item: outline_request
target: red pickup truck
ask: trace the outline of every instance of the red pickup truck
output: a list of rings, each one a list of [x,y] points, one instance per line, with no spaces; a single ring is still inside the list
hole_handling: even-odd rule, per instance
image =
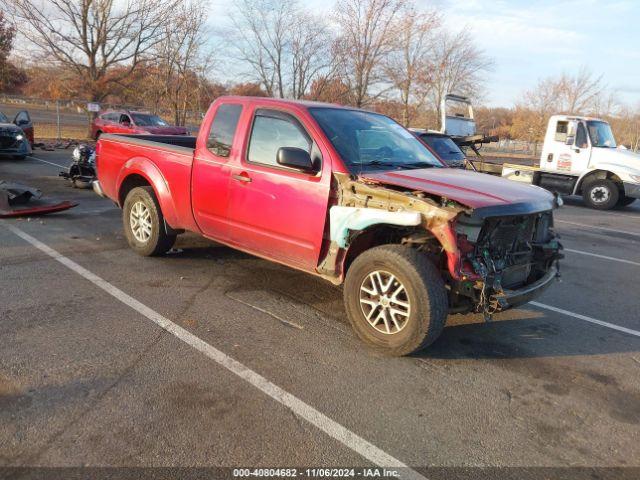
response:
[[[357,335],[367,343],[394,355],[407,355],[432,343],[442,332],[448,313],[483,312],[487,315],[524,303],[537,295],[555,279],[561,247],[554,232],[552,210],[558,206],[556,198],[543,189],[469,171],[449,168],[423,142],[390,118],[379,114],[335,105],[261,98],[221,97],[211,105],[197,137],[130,135],[102,135],[96,149],[97,177],[95,192],[111,199],[123,209],[124,230],[131,249],[142,255],[161,255],[170,249],[181,232],[190,231],[243,251],[314,274],[337,284],[343,284],[346,312]]]

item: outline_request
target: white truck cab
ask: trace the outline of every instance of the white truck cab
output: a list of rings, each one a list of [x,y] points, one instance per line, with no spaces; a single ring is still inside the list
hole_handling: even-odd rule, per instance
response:
[[[504,164],[501,176],[515,180],[529,182],[559,193],[569,195],[582,195],[586,204],[593,208],[606,210],[618,206],[628,205],[640,196],[640,155],[617,145],[609,124],[601,119],[577,116],[555,115],[549,119],[539,168]]]

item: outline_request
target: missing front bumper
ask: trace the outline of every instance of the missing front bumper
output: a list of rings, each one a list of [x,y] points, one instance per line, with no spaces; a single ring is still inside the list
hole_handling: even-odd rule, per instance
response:
[[[516,307],[532,300],[542,294],[558,276],[558,271],[556,267],[551,267],[547,273],[538,280],[529,285],[517,290],[511,290],[505,289],[500,293],[493,296],[497,302],[500,310]]]

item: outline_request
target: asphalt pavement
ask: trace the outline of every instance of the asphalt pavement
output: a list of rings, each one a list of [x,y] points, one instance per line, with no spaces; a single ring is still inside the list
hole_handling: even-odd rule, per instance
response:
[[[368,350],[357,340],[346,321],[340,289],[325,281],[190,235],[180,236],[174,252],[159,258],[142,258],[130,251],[123,236],[120,210],[89,190],[73,189],[56,175],[68,162],[70,151],[36,152],[24,162],[0,159],[0,178],[36,185],[50,198],[76,200],[78,208],[44,217],[0,221],[0,466],[83,467],[399,467],[405,476],[428,475],[430,467],[500,467],[624,467],[640,467],[640,318],[638,314],[640,269],[640,201],[619,211],[599,212],[584,208],[579,199],[570,198],[556,216],[556,226],[567,252],[561,264],[562,279],[533,304],[500,314],[489,324],[478,315],[451,315],[442,336],[429,350],[411,358],[389,358]]]

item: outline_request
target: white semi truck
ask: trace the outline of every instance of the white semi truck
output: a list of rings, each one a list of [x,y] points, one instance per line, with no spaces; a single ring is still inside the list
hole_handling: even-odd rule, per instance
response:
[[[501,166],[483,163],[475,167],[487,173],[500,174],[504,177],[516,181],[530,183],[564,195],[581,195],[588,206],[597,209],[605,210],[620,206],[627,206],[640,197],[640,155],[617,145],[609,124],[605,121],[596,118],[566,115],[555,115],[550,118],[548,125],[539,166],[526,166],[506,163]]]

